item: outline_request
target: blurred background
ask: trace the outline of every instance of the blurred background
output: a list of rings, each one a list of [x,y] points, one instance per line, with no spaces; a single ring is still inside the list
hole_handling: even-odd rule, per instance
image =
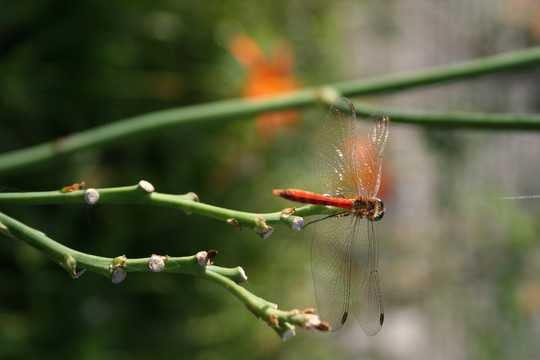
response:
[[[192,359],[522,359],[533,358],[540,350],[540,199],[501,199],[501,197],[540,194],[540,133],[528,132],[432,129],[393,123],[384,156],[383,186],[380,195],[388,210],[379,224],[380,272],[386,319],[380,334],[368,338],[352,316],[339,332],[329,334],[298,332],[285,343],[221,287],[194,277],[169,274],[130,274],[120,286],[89,272],[77,280],[29,246],[4,237],[0,242],[0,358],[142,359],[168,357]],[[16,150],[128,117],[158,110],[237,97],[252,97],[345,80],[366,78],[431,67],[529,47],[540,44],[540,4],[535,0],[488,0],[274,1],[266,3],[243,0],[194,2],[176,1],[53,1],[0,2],[0,152]],[[176,193],[197,192],[202,202],[245,211],[268,212],[291,206],[286,200],[272,197],[272,188],[292,187],[318,191],[313,176],[313,158],[327,110],[322,106],[224,122],[193,123],[153,136],[120,143],[104,151],[92,151],[1,177],[0,185],[9,190],[53,190],[81,181],[94,188],[132,185],[145,178],[161,192]],[[280,225],[266,241],[250,231],[241,232],[221,222],[168,209],[133,206],[3,206],[0,210],[70,247],[101,256],[147,257],[153,253],[184,257],[206,249],[218,249],[217,266],[242,266],[249,276],[248,289],[285,309],[315,307],[310,267],[310,246],[313,228],[297,233]],[[359,100],[377,105],[416,109],[526,113],[539,112],[540,69],[531,69]]]

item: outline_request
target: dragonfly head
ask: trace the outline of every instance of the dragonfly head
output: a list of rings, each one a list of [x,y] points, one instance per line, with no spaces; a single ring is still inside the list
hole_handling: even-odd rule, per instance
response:
[[[368,220],[374,221],[378,221],[382,219],[384,215],[385,209],[383,202],[379,199],[377,198],[372,199],[374,200],[373,204],[374,204],[373,208],[368,216]]]

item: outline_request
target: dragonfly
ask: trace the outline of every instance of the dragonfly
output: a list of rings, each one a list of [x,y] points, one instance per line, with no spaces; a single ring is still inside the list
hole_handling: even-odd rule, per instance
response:
[[[317,220],[311,251],[311,264],[317,305],[322,319],[331,325],[332,331],[338,330],[347,320],[351,303],[357,319],[366,334],[372,336],[379,332],[384,322],[384,311],[378,275],[378,250],[376,229],[374,223],[382,219],[385,211],[384,203],[376,196],[380,187],[382,155],[383,149],[388,137],[390,121],[386,115],[377,113],[372,115],[367,119],[357,120],[354,106],[348,98],[340,97],[333,102],[327,116],[315,158],[315,176],[318,184],[327,191],[325,195],[297,189],[284,189],[274,190],[274,194],[293,201],[341,208],[341,213]]]

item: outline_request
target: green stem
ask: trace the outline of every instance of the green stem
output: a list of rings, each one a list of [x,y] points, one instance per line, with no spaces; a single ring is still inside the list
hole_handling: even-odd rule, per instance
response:
[[[256,115],[261,113],[293,108],[300,108],[316,104],[325,98],[324,88],[333,89],[335,94],[346,96],[364,95],[395,91],[422,86],[480,76],[497,72],[533,66],[540,64],[540,46],[532,48],[470,61],[436,67],[431,69],[339,83],[321,87],[307,88],[296,92],[255,100],[235,99],[195,105],[136,116],[24,149],[17,150],[0,155],[0,174],[5,173],[89,149],[115,145],[118,141],[136,137],[144,137],[185,123],[212,120],[227,120]],[[409,116],[393,117],[393,121],[409,122],[421,124],[431,124],[436,121],[443,121],[450,124],[450,120],[443,116],[428,117],[421,120],[413,114]],[[515,118],[511,115],[496,116],[495,126],[513,128]],[[492,114],[481,114],[483,121],[490,122]],[[536,123],[535,128],[540,128],[538,118],[525,121]],[[468,114],[469,117],[477,118],[475,114]]]
[[[474,60],[460,62],[455,64],[443,65],[424,70],[411,71],[401,74],[391,75],[360,81],[351,81],[338,84],[333,87],[344,95],[362,95],[396,91],[406,89],[439,83],[472,78],[508,70],[540,65],[540,47],[534,47],[507,53],[494,55]]]
[[[363,103],[355,102],[356,114],[366,117],[375,112],[381,112],[389,116],[392,122],[397,122],[422,125],[423,126],[435,126],[439,128],[473,128],[491,130],[540,130],[540,114],[515,114],[464,112],[445,112],[423,111],[416,111],[376,107]]]
[[[128,272],[150,272],[149,264],[150,258],[128,259],[124,256],[113,258],[102,257],[83,253],[65,246],[48,237],[43,233],[28,226],[0,212],[0,232],[13,239],[21,240],[46,254],[56,263],[66,268],[71,276],[76,277],[76,268],[88,270],[105,276],[110,277],[115,270],[121,268]],[[226,268],[215,266],[200,266],[196,256],[178,257],[161,256],[164,260],[164,268],[159,272],[177,273],[195,275],[201,275],[207,269],[234,282],[243,282],[245,277],[239,268]]]
[[[222,276],[212,271],[206,271],[203,277],[224,287],[231,293],[244,303],[257,317],[264,321],[275,330],[284,341],[294,335],[294,327],[295,325],[308,330],[316,329],[322,331],[326,331],[330,330],[329,325],[321,322],[317,316],[311,314],[309,310],[301,311],[297,310],[289,311],[278,310],[277,304],[273,304],[253,294],[246,289],[238,285],[229,279]]]
[[[83,272],[77,272],[77,269],[84,269],[109,277],[115,284],[123,281],[127,272],[168,272],[195,275],[216,283],[229,291],[244,303],[255,315],[271,325],[283,340],[294,334],[293,330],[295,325],[308,329],[328,330],[327,324],[322,323],[312,312],[286,311],[278,310],[276,305],[256,296],[237,283],[246,280],[244,272],[240,267],[230,269],[210,265],[206,262],[200,263],[199,259],[207,260],[205,251],[193,256],[183,257],[153,256],[149,258],[128,259],[124,256],[110,258],[91,255],[74,250],[55,241],[44,234],[0,212],[0,232],[13,240],[21,240],[46,254],[56,263],[64,267],[73,278],[78,278]],[[158,269],[150,267],[151,260],[158,258],[163,262],[163,266]],[[118,272],[122,275],[115,277]]]
[[[70,270],[68,270],[73,277],[76,273],[75,270],[76,266],[72,266],[71,262],[74,258],[76,263],[82,265],[83,268],[109,277],[111,273],[111,269],[112,259],[91,255],[76,251],[54,241],[41,232],[29,227],[0,212],[0,232],[13,239],[18,239],[24,241],[33,247],[41,251],[50,257],[56,263]]]
[[[192,193],[181,195],[167,194],[155,192],[148,192],[142,189],[140,185],[122,187],[94,189],[99,195],[98,204],[140,204],[167,207],[190,213],[195,213],[217,219],[227,221],[234,226],[251,228],[264,237],[269,236],[272,230],[271,226],[282,222],[288,225],[292,225],[297,217],[332,213],[338,211],[337,209],[329,209],[324,206],[308,205],[298,208],[289,216],[283,216],[283,211],[267,213],[255,213],[232,210],[199,202],[197,196]],[[86,204],[85,197],[85,192],[90,190],[80,190],[71,192],[50,191],[42,192],[0,193],[0,204],[30,205],[61,204]]]

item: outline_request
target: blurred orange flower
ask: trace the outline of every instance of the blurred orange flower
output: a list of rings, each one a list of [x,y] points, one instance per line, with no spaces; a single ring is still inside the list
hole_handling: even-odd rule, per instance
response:
[[[247,70],[247,75],[242,95],[247,98],[263,97],[295,90],[300,87],[300,82],[293,72],[295,57],[293,48],[287,43],[282,43],[274,47],[271,55],[268,59],[259,45],[250,37],[244,34],[239,34],[232,37],[228,44],[228,48],[231,53]],[[271,113],[263,114],[256,117],[258,135],[270,141],[274,139],[279,128],[285,126],[293,126],[299,123],[300,116],[298,110],[289,110]]]

